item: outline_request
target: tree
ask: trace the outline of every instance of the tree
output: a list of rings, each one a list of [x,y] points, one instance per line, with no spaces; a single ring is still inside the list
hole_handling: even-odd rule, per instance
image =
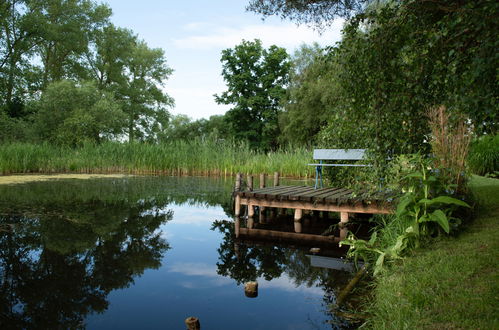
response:
[[[290,76],[290,83],[284,101],[284,110],[279,119],[282,134],[280,138],[281,142],[288,142],[293,144],[308,145],[316,143],[316,135],[320,132],[321,128],[327,124],[332,114],[332,110],[337,104],[339,89],[337,84],[338,80],[335,75],[338,71],[336,63],[329,60],[325,50],[321,48],[317,43],[311,46],[302,45],[294,54],[291,61],[293,66]]]
[[[111,14],[111,10],[107,5],[97,4],[91,0],[74,0],[70,1],[58,0],[45,1],[41,0],[30,1],[30,8],[42,16],[42,24],[38,27],[42,32],[42,41],[37,45],[38,55],[43,63],[41,80],[42,87],[53,81],[70,78],[78,78],[84,69],[81,64],[81,57],[87,52],[90,41],[96,32],[108,24],[108,20]]]
[[[86,141],[99,142],[105,139],[110,139],[121,134],[126,124],[126,117],[111,93],[99,90],[92,81],[79,84],[66,80],[53,83],[48,86],[41,98],[35,105],[38,109],[36,117],[36,123],[41,139],[61,144],[78,145]]]
[[[277,15],[284,19],[290,19],[302,23],[311,23],[319,26],[325,24],[330,24],[337,17],[350,17],[351,15],[360,11],[372,0],[251,0],[246,9],[260,14],[265,17]]]
[[[41,40],[41,35],[39,27],[42,22],[40,15],[29,7],[30,2],[23,0],[9,0],[0,2],[0,107],[5,108],[9,116],[17,118],[23,116],[24,104],[23,100],[28,88],[30,75],[32,74],[34,68],[29,59],[33,56],[35,47]]]
[[[165,128],[170,116],[167,108],[174,104],[174,100],[163,90],[164,84],[173,71],[166,63],[163,50],[149,48],[145,42],[141,40],[129,30],[110,25],[97,33],[93,49],[89,50],[86,55],[87,64],[90,69],[90,77],[98,82],[100,88],[114,93],[128,117],[128,136],[130,143],[136,139],[157,140],[157,134]]]
[[[228,90],[214,97],[218,104],[231,104],[235,106],[225,114],[225,119],[228,125],[229,134],[237,139],[249,141],[251,146],[266,149],[276,148],[279,134],[278,116],[281,111],[281,100],[285,94],[285,87],[289,80],[290,62],[285,49],[272,45],[268,49],[264,49],[260,40],[248,41],[244,40],[233,49],[226,49],[222,51],[222,60],[223,66],[222,75],[227,85]]]

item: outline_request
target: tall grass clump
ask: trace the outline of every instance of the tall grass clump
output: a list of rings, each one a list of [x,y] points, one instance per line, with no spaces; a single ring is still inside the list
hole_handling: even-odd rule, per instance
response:
[[[499,177],[499,135],[495,135],[493,136],[482,136],[481,138],[477,139],[471,143],[468,159],[468,165],[471,172],[477,175]]]
[[[448,183],[456,185],[457,192],[463,192],[466,182],[466,175],[465,177],[467,159],[471,137],[471,130],[468,126],[463,118],[459,116],[452,122],[449,114],[445,106],[431,108],[428,112],[428,121],[431,131],[431,143],[434,160],[434,167],[444,171],[444,175],[448,177]]]
[[[37,144],[21,143],[5,144],[0,146],[0,174],[27,173],[62,173],[66,172],[83,173],[120,173],[143,174],[183,175],[232,175],[238,172],[252,174],[280,172],[284,176],[303,178],[313,174],[313,168],[307,166],[311,159],[311,152],[303,148],[289,149],[283,149],[267,153],[256,151],[250,148],[248,144],[243,142],[207,140],[198,139],[191,141],[178,140],[157,144],[108,142],[100,144],[87,143],[77,148],[73,148],[48,144]]]

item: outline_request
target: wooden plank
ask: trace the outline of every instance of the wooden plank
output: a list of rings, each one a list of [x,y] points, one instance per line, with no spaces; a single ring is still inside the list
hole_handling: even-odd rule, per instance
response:
[[[297,186],[296,188],[290,189],[284,192],[279,193],[279,195],[277,198],[280,200],[292,200],[292,199],[295,194],[299,194],[303,192],[306,189],[313,189],[313,187],[303,187]]]
[[[365,155],[365,149],[314,149],[313,154],[313,159],[320,160],[360,160],[364,159]]]
[[[317,189],[315,193],[311,193],[305,194],[299,199],[305,201],[310,201],[314,200],[317,202],[322,202],[323,198],[323,196],[326,196],[337,190],[342,189],[340,188],[324,188],[320,189]]]
[[[307,189],[304,189],[301,191],[288,196],[288,199],[291,200],[299,200],[303,194],[315,191],[316,189],[313,187],[307,187]]]
[[[339,199],[337,198],[343,197],[346,195],[351,195],[352,191],[352,190],[345,188],[340,188],[342,189],[328,196],[326,196],[324,197],[324,201],[327,203],[337,203],[335,202]]]
[[[282,198],[283,194],[286,194],[290,192],[290,191],[294,191],[300,188],[300,186],[279,186],[282,187],[278,190],[273,191],[266,194],[265,193],[265,198],[268,199],[278,199]]]
[[[270,187],[262,189],[255,190],[253,195],[248,197],[264,198],[269,195],[282,190],[287,188],[285,187],[287,186],[276,186],[274,187]]]

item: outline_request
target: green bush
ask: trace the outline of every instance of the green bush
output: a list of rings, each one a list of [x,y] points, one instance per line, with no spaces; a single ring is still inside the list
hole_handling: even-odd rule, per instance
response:
[[[499,134],[494,136],[484,136],[472,142],[468,158],[468,166],[472,173],[479,175],[496,175],[499,171]]]

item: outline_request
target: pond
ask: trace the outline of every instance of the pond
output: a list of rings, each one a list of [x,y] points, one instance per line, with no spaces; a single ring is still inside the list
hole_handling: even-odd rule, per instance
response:
[[[0,329],[36,328],[41,329],[72,328],[105,329],[185,329],[184,319],[190,316],[199,317],[203,329],[319,329],[346,328],[350,325],[329,310],[338,293],[352,277],[347,265],[338,267],[338,257],[343,251],[325,250],[320,257],[309,252],[311,246],[289,243],[276,245],[270,242],[235,237],[231,195],[233,179],[194,177],[132,177],[82,180],[68,179],[0,186]],[[284,215],[261,225],[293,230],[293,219]],[[258,298],[247,298],[244,293],[244,282],[258,280],[259,287]],[[319,233],[330,225],[324,220],[310,220],[315,223],[311,228]]]

